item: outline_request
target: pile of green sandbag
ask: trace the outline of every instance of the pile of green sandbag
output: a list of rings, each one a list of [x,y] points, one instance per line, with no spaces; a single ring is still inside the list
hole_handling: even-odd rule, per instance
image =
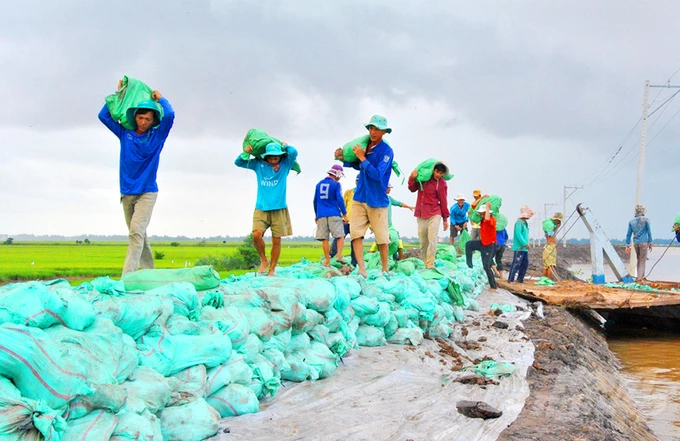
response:
[[[265,153],[267,145],[273,142],[283,146],[284,151],[286,147],[284,146],[282,141],[269,135],[263,130],[256,128],[252,128],[247,132],[242,145],[243,151],[242,158],[246,160],[250,157],[249,153],[245,152],[246,146],[251,146],[252,150],[252,155],[259,158]],[[302,170],[299,164],[296,160],[291,170],[299,174]]]
[[[124,76],[122,80],[122,86],[119,90],[105,98],[106,105],[113,119],[118,122],[125,128],[129,130],[134,130],[136,125],[127,120],[127,110],[136,106],[141,102],[147,100],[152,100],[153,89],[141,81],[131,77]],[[158,105],[157,107],[160,114],[160,118],[163,119],[163,111],[162,106]]]
[[[277,277],[258,277],[254,273],[222,280],[207,266],[188,271],[147,270],[129,274],[117,282],[105,276],[72,288],[65,280],[13,284],[0,287],[0,339],[5,350],[0,352],[0,427],[10,439],[44,439],[50,441],[80,439],[85,431],[96,438],[199,441],[217,433],[220,418],[258,412],[261,399],[275,396],[284,381],[313,381],[331,376],[347,352],[362,346],[379,346],[389,343],[420,345],[424,338],[448,337],[454,322],[464,320],[464,309],[477,310],[476,296],[484,289],[484,276],[479,258],[470,270],[450,246],[442,246],[438,251],[435,270],[426,270],[416,258],[393,263],[396,270],[409,270],[385,277],[379,269],[371,269],[367,280],[356,276],[325,278],[306,261],[277,271]]]

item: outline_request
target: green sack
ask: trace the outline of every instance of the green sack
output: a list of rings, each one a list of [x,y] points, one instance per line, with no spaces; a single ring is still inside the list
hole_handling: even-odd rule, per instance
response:
[[[247,133],[244,139],[242,147],[244,151],[243,159],[248,159],[249,155],[245,151],[245,149],[249,144],[252,148],[252,155],[261,159],[261,155],[265,153],[266,147],[269,143],[274,142],[283,145],[282,141],[269,135],[263,130],[255,128],[251,128]],[[292,170],[299,174],[301,170],[299,163],[295,160]]]
[[[392,227],[389,227],[389,240],[390,240],[388,248],[388,256],[392,256],[396,253],[398,252],[399,244],[400,237],[398,231]]]
[[[463,230],[460,235],[458,240],[456,244],[456,246],[460,255],[465,255],[465,250],[467,242],[470,240],[470,236],[467,230]]]
[[[364,151],[367,147],[370,140],[370,135],[366,134],[352,140],[344,144],[342,148],[344,162],[350,163],[359,161],[353,151],[353,147],[357,144],[361,146]],[[401,177],[403,173],[399,166],[397,162],[393,160],[392,163],[392,170],[397,177]],[[384,138],[383,141],[389,145],[389,144]]]
[[[187,282],[193,284],[197,291],[215,288],[219,286],[220,280],[219,274],[210,266],[197,266],[191,268],[169,269],[145,269],[124,274],[121,278],[125,285],[126,291],[137,290],[146,291],[172,283],[179,282]]]
[[[114,120],[119,122],[123,127],[129,130],[133,130],[137,127],[128,121],[127,116],[127,110],[137,106],[141,101],[148,100],[152,100],[153,89],[141,81],[124,75],[122,82],[122,88],[113,94],[106,96],[105,101],[109,112]],[[161,106],[158,106],[161,120],[163,117],[163,110]]]
[[[555,224],[553,220],[551,219],[545,219],[542,223],[542,228],[545,233],[552,232],[555,230]]]
[[[508,221],[507,217],[503,214],[499,212],[495,214],[496,220],[496,231],[501,231],[505,229],[507,227]]]
[[[497,214],[502,205],[502,198],[496,195],[492,195],[486,198],[482,198],[475,207],[480,207],[488,202],[492,203],[491,204],[491,209],[493,213]],[[469,218],[473,223],[478,224],[481,222],[482,218],[475,209],[471,206],[468,212]]]
[[[248,387],[238,384],[230,384],[216,392],[212,395],[207,397],[206,400],[215,410],[217,410],[222,418],[255,413],[259,412],[259,401],[253,391]]]
[[[474,367],[474,371],[479,375],[489,378],[507,376],[509,376],[516,371],[516,366],[510,363],[502,362],[497,362],[493,360],[485,360],[475,366]]]
[[[419,164],[416,168],[418,174],[415,180],[419,182],[425,182],[429,181],[432,177],[434,169],[434,166],[438,163],[445,165],[447,170],[445,174],[443,175],[443,179],[450,180],[453,176],[449,171],[449,169],[444,162],[433,158],[429,158]]]

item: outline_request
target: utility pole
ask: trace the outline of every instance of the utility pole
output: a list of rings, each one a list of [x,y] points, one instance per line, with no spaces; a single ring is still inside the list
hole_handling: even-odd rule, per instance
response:
[[[553,207],[557,206],[557,203],[544,203],[544,219],[548,219],[548,209]]]
[[[646,80],[644,87],[641,123],[641,136],[639,145],[638,164],[635,199],[635,205],[642,205],[642,196],[644,172],[646,141],[648,113],[649,106],[648,101],[650,88],[658,88],[679,89],[680,85],[671,85],[670,81],[662,85],[651,85],[649,80]],[[632,236],[631,243],[627,244],[631,249],[629,267],[629,271],[631,275],[637,275],[636,271],[637,265],[637,260]]]
[[[578,190],[583,188],[583,186],[579,186],[575,185],[573,186],[569,186],[565,185],[564,187],[563,200],[563,214],[565,217],[567,212],[566,207],[566,200]],[[566,247],[566,233],[563,238],[563,247]],[[567,193],[568,190],[573,190],[569,193]]]

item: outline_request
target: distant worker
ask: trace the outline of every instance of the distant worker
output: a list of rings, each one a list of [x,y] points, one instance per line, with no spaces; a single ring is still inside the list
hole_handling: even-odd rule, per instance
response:
[[[358,176],[355,180],[355,187],[347,190],[344,192],[343,197],[347,212],[347,221],[343,225],[344,229],[344,233],[343,240],[350,232],[350,226],[349,219],[351,219],[351,208],[355,190],[358,182]],[[338,254],[338,238],[334,238],[331,244],[330,250],[330,254],[334,256],[340,254],[338,255],[342,256],[343,249],[341,248]],[[351,264],[355,267],[357,264],[353,247],[350,246],[351,254]]]
[[[434,166],[431,178],[425,182],[418,182],[416,179],[418,175],[418,170],[414,170],[409,177],[408,188],[411,192],[418,192],[414,214],[417,219],[421,256],[427,269],[433,269],[437,250],[440,225],[444,224],[442,229],[447,232],[449,225],[449,211],[447,199],[448,188],[447,181],[442,177],[448,173],[448,168],[443,162],[438,162]]]
[[[641,281],[645,280],[646,264],[648,253],[652,251],[652,238],[651,227],[649,219],[645,216],[646,212],[646,208],[642,205],[635,205],[635,217],[629,222],[626,237],[626,253],[630,253],[630,247],[631,237],[633,238],[633,242],[637,259],[637,281]]]
[[[674,233],[675,231],[676,239],[679,243],[680,242],[680,214],[677,214],[675,220],[673,227]]]
[[[451,222],[449,244],[454,245],[457,237],[461,234],[463,230],[467,230],[468,216],[468,211],[471,204],[465,201],[465,197],[462,193],[458,193],[454,199],[456,203],[450,207],[450,224]]]
[[[143,269],[155,269],[154,258],[147,234],[147,230],[158,195],[158,188],[156,180],[161,152],[174,122],[175,113],[169,102],[155,89],[150,100],[145,100],[127,110],[127,119],[135,128],[131,130],[126,129],[118,122],[114,120],[105,104],[99,114],[100,121],[120,139],[120,152],[119,173],[120,197],[128,230],[128,247],[122,274]],[[118,91],[123,84],[121,79],[118,83]],[[163,116],[161,120],[160,106],[163,110]]]
[[[480,251],[482,260],[483,268],[487,276],[490,289],[495,290],[497,286],[492,268],[494,254],[496,241],[496,227],[497,219],[493,215],[490,202],[477,207],[477,213],[481,216],[480,229],[480,239],[472,240],[468,241],[466,245],[466,263],[469,268],[473,268],[472,259],[474,251]]]
[[[512,248],[514,252],[513,259],[509,272],[508,282],[514,282],[516,277],[519,283],[523,283],[524,279],[529,263],[528,246],[529,248],[529,231],[528,220],[533,216],[534,212],[527,205],[520,208],[520,215],[514,226],[513,240],[513,244]]]
[[[317,184],[313,202],[315,215],[316,229],[315,239],[322,242],[322,248],[324,255],[324,266],[330,266],[330,258],[331,260],[329,241],[329,235],[338,240],[338,248],[341,252],[335,255],[336,261],[342,264],[347,264],[342,258],[342,251],[344,243],[344,222],[347,221],[347,213],[342,194],[342,190],[339,181],[344,175],[343,168],[340,164],[335,164],[327,171],[327,177]]]
[[[557,262],[557,233],[563,221],[563,213],[557,212],[550,220],[552,225],[551,228],[544,228],[545,238],[546,243],[544,247],[542,255],[543,265],[543,276],[548,278],[554,281],[554,273]]]
[[[476,188],[473,192],[473,196],[474,200],[470,205],[469,212],[477,211],[477,206],[482,199],[490,197],[487,195],[482,195],[482,191]],[[479,234],[480,224],[470,220],[471,225],[470,240],[479,240]]]
[[[275,275],[275,269],[279,259],[281,250],[281,237],[293,235],[291,222],[286,200],[288,175],[298,155],[297,151],[293,146],[272,142],[267,145],[264,153],[261,158],[244,159],[241,154],[235,159],[235,165],[242,168],[253,170],[256,174],[258,189],[252,227],[254,245],[261,260],[261,264],[258,270],[259,274]],[[271,255],[269,261],[266,255],[265,244],[263,236],[268,229],[271,229],[272,239]],[[252,153],[252,147],[246,145],[245,152]]]
[[[373,115],[369,122],[365,126],[369,133],[369,141],[365,151],[359,144],[353,147],[353,151],[357,158],[356,162],[344,162],[344,157],[341,147],[335,151],[335,158],[343,160],[345,167],[352,167],[359,170],[358,182],[355,191],[351,209],[350,228],[350,237],[357,262],[359,276],[367,277],[364,258],[363,239],[369,225],[371,225],[380,254],[383,273],[388,273],[388,255],[389,233],[387,218],[387,210],[390,203],[386,193],[391,175],[394,155],[393,149],[383,139],[384,135],[392,132],[385,117],[378,115]]]

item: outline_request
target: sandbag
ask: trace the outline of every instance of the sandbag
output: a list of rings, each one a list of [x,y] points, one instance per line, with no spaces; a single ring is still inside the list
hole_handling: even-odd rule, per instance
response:
[[[248,387],[238,384],[230,384],[217,391],[205,400],[219,413],[222,418],[226,417],[230,417],[259,412],[259,400],[253,391]]]
[[[20,391],[6,378],[0,376],[0,439],[8,439],[58,441],[66,428],[67,424],[58,412],[48,407],[44,402],[27,399],[22,397]]]
[[[42,282],[36,281],[22,283],[10,284],[0,287],[0,323],[14,323],[44,329],[57,324],[81,331],[94,321],[96,315],[93,307],[85,300],[73,294],[71,290],[60,288],[52,290]]]
[[[360,325],[356,333],[356,337],[359,345],[362,346],[371,347],[384,346],[386,343],[384,332],[383,330],[370,326],[366,325]]]
[[[212,395],[220,389],[227,385],[235,383],[249,387],[253,373],[252,368],[245,362],[244,357],[240,354],[233,352],[229,360],[225,363],[219,366],[207,370],[207,384],[208,396]]]
[[[554,232],[555,228],[555,224],[553,220],[551,219],[545,219],[542,223],[542,228],[545,233],[547,233]]]
[[[492,195],[486,198],[482,198],[475,206],[475,208],[470,207],[468,211],[468,216],[470,220],[474,223],[478,224],[481,222],[482,218],[476,210],[488,202],[491,204],[491,209],[494,214],[498,213],[502,205],[502,198],[496,195]]]
[[[171,283],[182,282],[187,282],[193,284],[196,290],[203,290],[212,289],[218,287],[220,283],[220,275],[210,266],[195,266],[197,267],[174,269],[145,269],[126,273],[121,278],[127,291],[134,290],[140,290],[145,291],[160,287]]]
[[[249,144],[252,148],[252,155],[261,159],[261,155],[265,153],[267,144],[274,142],[283,146],[285,151],[285,147],[282,141],[269,135],[263,130],[255,128],[251,128],[247,133],[244,139],[243,144],[244,155],[242,159],[248,159],[248,153],[245,152],[245,149]],[[299,174],[301,170],[300,166],[296,160],[291,170]]]
[[[442,161],[433,158],[429,158],[419,164],[415,169],[418,173],[415,179],[418,182],[423,183],[429,181],[432,177],[434,170],[434,166],[439,163],[443,164],[446,168],[446,173],[442,177],[446,180],[450,180],[453,176],[450,172],[448,166]]]
[[[128,109],[135,107],[141,102],[147,100],[152,100],[153,89],[141,81],[132,77],[124,76],[122,80],[122,87],[113,94],[106,96],[105,101],[109,112],[114,120],[119,122],[122,126],[128,130],[134,130],[136,125],[127,120],[127,113]],[[164,118],[162,106],[157,106],[160,113],[160,119]]]
[[[200,316],[200,320],[215,321],[221,330],[228,335],[232,343],[232,349],[240,349],[245,343],[247,337],[251,330],[249,322],[243,314],[241,310],[235,307],[230,307],[217,309],[207,306],[202,309]]]
[[[456,247],[458,251],[458,254],[464,256],[466,251],[465,250],[467,242],[470,240],[470,236],[467,230],[463,230],[460,234],[457,242],[456,243]]]
[[[127,399],[126,408],[128,411],[140,414],[145,410],[155,414],[169,403],[172,391],[170,385],[165,377],[150,367],[141,366],[137,368],[121,386],[127,391]]]
[[[174,313],[186,317],[196,319],[198,315],[199,301],[196,289],[193,284],[186,282],[176,282],[164,286],[149,290],[144,294],[147,296],[156,296],[164,298],[168,298],[172,300],[174,308]]]
[[[100,301],[93,303],[94,309],[99,317],[109,319],[126,334],[136,340],[147,333],[154,324],[163,326],[172,314],[174,307],[171,298],[155,297],[149,297],[142,293],[131,293],[121,296],[114,297],[108,296],[103,296]]]
[[[507,217],[503,214],[499,212],[498,212],[493,215],[496,217],[496,231],[501,231],[505,229],[507,227],[508,221]]]
[[[409,344],[415,346],[422,344],[424,340],[423,331],[417,327],[411,328],[399,328],[387,341],[388,343],[397,344],[407,345]]]
[[[363,150],[367,150],[366,149],[370,141],[370,135],[366,134],[352,140],[344,144],[342,148],[343,156],[343,161],[348,163],[357,162],[358,160],[353,150],[353,146],[360,145]],[[399,177],[403,174],[397,162],[393,160],[392,165],[392,171]],[[381,140],[389,145],[386,139]]]
[[[117,416],[109,412],[102,410],[96,410],[81,418],[69,421],[68,426],[62,436],[61,441],[96,441],[109,440],[117,426],[119,420]]]
[[[163,438],[160,421],[157,417],[148,411],[146,411],[141,414],[138,414],[129,412],[118,414],[118,423],[109,441],[125,441],[134,440],[157,441],[163,441]]]
[[[216,434],[219,428],[219,421],[220,417],[219,413],[202,398],[183,405],[168,407],[160,411],[158,415],[161,421],[161,428],[164,441],[200,441],[210,437]]]

